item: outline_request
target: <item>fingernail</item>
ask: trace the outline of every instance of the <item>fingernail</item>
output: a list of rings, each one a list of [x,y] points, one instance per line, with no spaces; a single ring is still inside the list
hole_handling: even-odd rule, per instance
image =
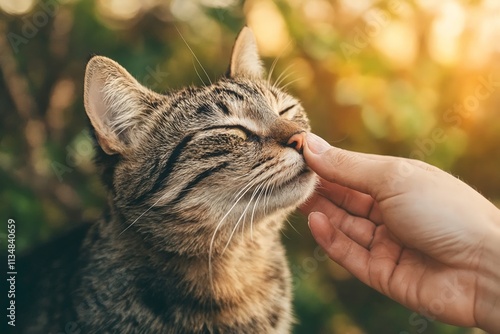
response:
[[[317,212],[310,212],[307,218],[307,221],[309,229],[311,228],[311,225],[310,224],[312,215],[316,213]]]
[[[307,218],[308,218],[308,227],[311,228],[311,218],[314,216],[319,214],[318,212],[314,211],[312,212],[310,212]]]
[[[310,149],[312,153],[319,154],[323,153],[331,147],[325,140],[318,136],[313,133],[307,133],[306,139],[307,141],[308,148]]]
[[[331,243],[332,228],[324,218],[322,214],[318,212],[311,212],[308,216],[308,225],[316,241],[323,247],[328,247],[329,243]],[[311,226],[311,221],[314,220],[314,226]]]

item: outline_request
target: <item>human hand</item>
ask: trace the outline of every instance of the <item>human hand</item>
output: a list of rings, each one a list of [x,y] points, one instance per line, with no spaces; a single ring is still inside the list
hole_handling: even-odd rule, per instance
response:
[[[313,236],[333,260],[337,262],[366,284],[411,309],[444,322],[461,326],[477,326],[494,333],[500,332],[500,215],[497,208],[472,188],[444,171],[420,161],[393,157],[372,155],[346,151],[331,147],[323,139],[308,133],[304,153],[307,164],[322,178],[315,194],[300,209],[309,216],[309,223]]]

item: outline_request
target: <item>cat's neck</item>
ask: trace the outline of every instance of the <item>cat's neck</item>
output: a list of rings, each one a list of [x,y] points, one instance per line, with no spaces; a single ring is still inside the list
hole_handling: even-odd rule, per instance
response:
[[[231,293],[226,287],[233,286],[232,290],[245,289],[244,285],[252,286],[268,279],[268,275],[276,265],[284,266],[283,263],[275,263],[285,258],[284,250],[280,241],[283,217],[283,213],[268,217],[263,221],[256,222],[252,227],[230,235],[226,234],[215,235],[215,240],[211,240],[212,235],[202,236],[204,241],[198,241],[200,251],[194,253],[172,250],[168,241],[160,241],[151,236],[143,235],[133,227],[125,229],[120,217],[111,216],[108,221],[99,224],[100,234],[109,246],[109,251],[116,255],[108,258],[120,261],[127,259],[130,265],[149,268],[148,272],[171,273],[175,272],[179,277],[192,280],[192,288],[199,286],[201,290],[207,292],[207,282],[211,287],[215,296],[222,296],[226,293]],[[168,222],[164,222],[165,228],[169,228]],[[189,249],[196,249],[191,245]]]
[[[165,319],[172,308],[184,314],[190,314],[197,310],[204,310],[198,315],[191,315],[201,323],[225,324],[226,327],[234,324],[235,319],[249,325],[253,323],[255,318],[262,318],[260,323],[273,323],[268,319],[270,315],[279,314],[279,323],[272,326],[288,326],[290,314],[290,298],[289,273],[278,227],[274,233],[270,233],[269,229],[279,223],[273,220],[255,225],[252,236],[244,234],[234,237],[225,250],[214,255],[209,264],[209,253],[195,256],[169,252],[155,252],[144,242],[139,242],[138,237],[131,228],[120,235],[114,222],[103,222],[95,226],[94,240],[87,243],[90,248],[93,273],[106,277],[119,276],[124,288],[116,292],[120,294],[130,294],[130,299],[121,296],[120,300],[141,300],[147,308],[157,313],[158,318]],[[106,249],[106,257],[101,255],[102,249]],[[120,272],[113,272],[113,268]]]

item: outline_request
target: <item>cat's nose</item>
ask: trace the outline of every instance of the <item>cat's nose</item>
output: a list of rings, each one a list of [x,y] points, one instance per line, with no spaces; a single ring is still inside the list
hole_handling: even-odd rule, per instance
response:
[[[288,139],[287,143],[287,147],[289,147],[295,149],[298,153],[302,154],[303,148],[306,138],[306,134],[305,132],[301,132],[293,135]]]

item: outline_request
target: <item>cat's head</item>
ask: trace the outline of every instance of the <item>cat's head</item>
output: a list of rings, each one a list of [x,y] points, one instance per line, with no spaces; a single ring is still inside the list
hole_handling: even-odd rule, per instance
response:
[[[153,92],[141,85],[122,67],[108,58],[97,56],[92,58],[87,65],[84,96],[86,110],[92,124],[98,144],[97,161],[110,192],[113,210],[120,217],[123,230],[128,229],[133,233],[144,233],[148,238],[166,249],[189,253],[206,253],[207,243],[217,230],[213,243],[218,250],[234,232],[239,236],[252,228],[254,233],[265,230],[271,231],[280,228],[281,222],[273,218],[288,213],[311,194],[315,183],[315,176],[307,167],[302,155],[302,148],[305,132],[309,130],[308,120],[299,101],[263,79],[264,71],[259,58],[253,34],[249,28],[244,28],[236,40],[227,75],[209,86],[187,88],[164,95]]]

